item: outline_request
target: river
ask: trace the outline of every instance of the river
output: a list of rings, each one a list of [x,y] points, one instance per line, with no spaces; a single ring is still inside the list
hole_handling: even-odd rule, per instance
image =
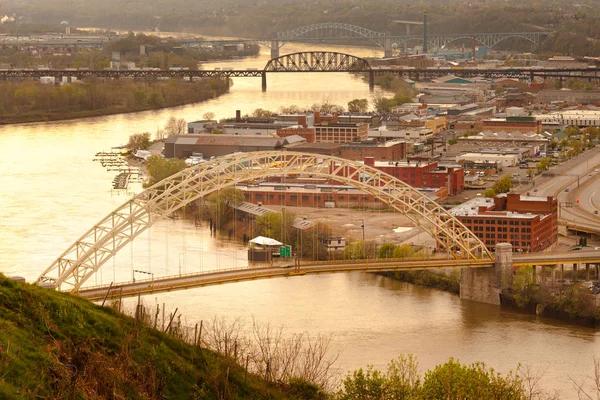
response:
[[[496,307],[463,301],[451,294],[394,281],[375,275],[352,273],[267,280],[210,287],[148,297],[146,303],[165,303],[172,308],[179,307],[189,325],[218,315],[229,319],[240,318],[250,324],[252,319],[284,328],[287,333],[332,334],[332,351],[339,351],[338,367],[343,372],[370,364],[383,369],[389,360],[404,352],[417,355],[422,370],[429,369],[453,356],[466,363],[481,361],[501,372],[513,370],[519,362],[547,372],[542,380],[544,387],[561,390],[564,399],[576,398],[570,379],[581,379],[592,372],[592,354],[600,355],[600,332],[503,310]],[[256,108],[276,110],[282,105],[296,104],[304,108],[324,100],[343,105],[355,98],[370,98],[368,84],[350,74],[269,74],[268,92],[261,92],[260,79],[236,78],[229,94],[207,102],[163,110],[60,122],[0,126],[0,185],[2,196],[0,211],[0,271],[7,275],[22,275],[31,282],[77,238],[132,194],[110,190],[114,172],[109,172],[92,160],[95,153],[126,143],[130,134],[145,131],[154,132],[172,116],[190,121],[201,119],[204,112],[212,112],[219,118],[234,116],[236,108],[250,114]],[[124,250],[90,280],[91,284],[148,277],[133,270],[169,275],[217,268],[240,267],[246,264],[245,249],[239,244],[211,237],[206,226],[197,228],[183,219],[159,222]],[[286,53],[304,50],[333,50],[361,56],[379,55],[373,50],[364,48],[290,44],[281,49]],[[267,48],[256,58],[204,64],[206,69],[218,67],[263,68],[269,57]]]

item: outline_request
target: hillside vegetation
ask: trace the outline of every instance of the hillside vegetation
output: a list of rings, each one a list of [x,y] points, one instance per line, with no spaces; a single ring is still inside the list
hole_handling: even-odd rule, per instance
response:
[[[32,399],[36,398],[75,399],[295,399],[289,385],[269,383],[251,374],[248,374],[229,357],[220,356],[211,351],[185,343],[107,308],[98,306],[78,297],[9,280],[0,274],[0,399]]]
[[[342,22],[396,35],[405,33],[405,25],[397,24],[397,20],[422,21],[424,12],[428,13],[429,33],[461,33],[538,31],[542,30],[555,32],[539,49],[524,40],[512,39],[501,43],[498,48],[527,51],[538,50],[579,56],[584,55],[600,56],[600,15],[594,2],[587,0],[575,3],[562,0],[496,1],[473,2],[432,0],[428,1],[356,0],[316,0],[311,2],[270,0],[252,1],[246,0],[200,1],[180,0],[168,1],[158,0],[150,3],[139,0],[124,2],[120,0],[108,0],[101,2],[82,0],[75,3],[67,0],[55,0],[50,3],[45,0],[7,0],[3,5],[4,13],[17,13],[19,23],[28,22],[58,26],[65,19],[75,26],[93,26],[116,29],[151,29],[158,28],[163,31],[193,31],[205,34],[267,38],[274,37],[276,32],[285,31],[309,24],[324,22]],[[411,34],[422,35],[422,26],[412,26]]]

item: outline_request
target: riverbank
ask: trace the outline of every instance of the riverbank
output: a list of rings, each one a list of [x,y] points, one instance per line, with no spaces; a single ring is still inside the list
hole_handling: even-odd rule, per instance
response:
[[[205,345],[208,336],[206,327],[203,337],[197,328],[192,336],[181,327],[181,319],[175,319],[176,310],[167,322],[158,323],[158,314],[139,306],[135,318],[123,315],[116,309],[121,307],[117,302],[113,308],[101,307],[79,297],[10,280],[0,274],[0,361],[1,372],[0,399],[64,398],[232,398],[285,399],[303,398],[306,393],[320,393],[318,386],[301,379],[278,382],[266,374],[260,375],[253,367],[254,359],[242,366],[239,360],[237,342],[235,349],[221,354]],[[226,342],[225,349],[234,349],[231,343]]]
[[[173,79],[166,81],[137,81],[125,79],[115,80],[94,80],[57,87],[33,81],[15,82],[0,82],[0,125],[54,121],[87,118],[107,115],[122,114],[173,107],[201,102],[219,97],[229,91],[229,81],[211,78],[192,82],[185,82]]]
[[[377,273],[383,276],[400,281],[412,284],[436,289],[459,295],[460,293],[460,272],[452,270],[448,274],[441,272],[441,273],[430,271],[389,271]]]

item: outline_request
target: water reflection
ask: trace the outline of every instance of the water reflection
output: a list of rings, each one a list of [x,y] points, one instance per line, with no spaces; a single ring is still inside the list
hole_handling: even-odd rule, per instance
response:
[[[549,367],[545,385],[570,391],[569,376],[583,376],[589,373],[590,355],[600,352],[600,334],[587,328],[570,326],[471,302],[461,301],[457,296],[388,279],[377,275],[351,273],[263,280],[216,286],[146,297],[144,301],[164,303],[180,310],[190,323],[211,319],[213,315],[284,325],[286,331],[333,334],[333,350],[341,350],[340,365],[343,371],[373,364],[380,369],[400,353],[413,353],[418,357],[422,369],[429,369],[453,356],[464,362],[483,361],[503,372],[513,369],[519,361],[538,367]],[[276,111],[282,105],[296,104],[305,108],[325,99],[343,105],[355,98],[370,98],[368,85],[359,78],[348,74],[279,74],[269,78],[269,90],[261,93],[260,79],[235,79],[230,93],[207,102],[170,109],[61,122],[0,126],[0,182],[3,203],[0,209],[0,271],[8,275],[21,275],[32,281],[77,238],[107,214],[129,198],[125,193],[110,190],[114,175],[92,160],[96,152],[126,143],[130,134],[144,131],[155,132],[173,115],[192,122],[209,110],[221,118],[234,115],[236,108],[247,114],[257,107]],[[240,243],[212,239],[206,225],[196,229],[193,223],[182,219],[160,221],[105,265],[89,284],[132,279],[134,269],[166,275],[246,265],[246,250]],[[259,68],[267,62],[268,54],[246,62],[218,63],[221,67],[236,64]],[[368,56],[373,50],[360,48],[343,48],[343,52]],[[288,52],[321,48],[315,45],[305,47],[295,44],[285,48]]]

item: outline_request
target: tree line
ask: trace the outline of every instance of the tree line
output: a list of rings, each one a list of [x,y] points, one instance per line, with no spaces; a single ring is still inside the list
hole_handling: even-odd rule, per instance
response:
[[[501,50],[512,49],[529,52],[533,50],[574,55],[600,55],[600,14],[596,8],[563,0],[543,1],[470,2],[450,1],[409,2],[399,3],[391,0],[371,1],[348,0],[343,2],[320,0],[307,9],[301,2],[269,0],[249,4],[238,0],[226,0],[221,2],[181,0],[170,1],[162,0],[154,2],[150,8],[136,1],[124,4],[116,0],[108,0],[100,3],[84,0],[74,4],[65,0],[57,0],[50,6],[43,0],[32,0],[25,3],[11,0],[7,8],[33,22],[59,25],[65,17],[76,26],[99,26],[149,30],[158,27],[162,30],[177,31],[201,31],[205,34],[261,38],[272,38],[277,32],[286,31],[304,25],[326,22],[342,22],[396,35],[405,34],[405,27],[395,20],[422,21],[424,12],[428,13],[428,31],[433,34],[472,33],[517,31],[549,31],[554,33],[540,47],[522,39],[511,39],[501,42],[497,48]],[[413,26],[411,33],[418,36],[423,34],[423,26]]]
[[[127,79],[111,80],[92,79],[81,83],[66,84],[61,86],[48,85],[33,81],[24,81],[20,82],[6,81],[0,82],[0,120],[4,123],[26,122],[63,119],[115,113],[129,112],[175,106],[207,100],[227,92],[228,86],[226,80],[212,79],[204,79],[190,83],[174,79],[166,81],[140,81]]]

